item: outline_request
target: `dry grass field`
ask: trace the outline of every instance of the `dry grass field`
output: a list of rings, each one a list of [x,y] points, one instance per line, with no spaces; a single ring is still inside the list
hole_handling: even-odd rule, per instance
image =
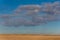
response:
[[[51,36],[43,35],[45,36],[41,35],[30,35],[24,34],[26,35],[18,34],[0,34],[0,40],[60,40],[60,36],[53,36],[49,35]]]

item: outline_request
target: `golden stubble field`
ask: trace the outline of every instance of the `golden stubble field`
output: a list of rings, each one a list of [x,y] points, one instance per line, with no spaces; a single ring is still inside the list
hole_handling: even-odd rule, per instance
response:
[[[29,35],[25,34],[27,35],[19,34],[0,34],[0,40],[60,40],[60,36],[53,36],[49,35],[51,36],[47,36],[45,35],[46,36],[40,35],[31,35],[27,34]]]

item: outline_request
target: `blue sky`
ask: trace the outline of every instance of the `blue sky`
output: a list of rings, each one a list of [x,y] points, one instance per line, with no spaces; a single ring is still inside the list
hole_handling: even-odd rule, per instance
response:
[[[44,24],[45,25],[35,26],[35,27],[24,27],[22,26],[22,27],[5,27],[6,26],[0,25],[0,34],[40,34],[40,33],[43,33],[44,34],[46,33],[46,34],[60,34],[60,31],[59,30],[60,30],[60,21],[57,21],[57,22],[49,22],[48,24]],[[53,2],[58,0],[0,0],[0,14],[11,14],[11,13],[14,13],[12,11],[15,10],[19,5],[26,5],[26,4],[41,4],[41,2]],[[59,1],[59,0],[58,1]]]
[[[13,10],[18,6],[20,5],[31,4],[41,4],[41,2],[54,2],[56,0],[0,0],[0,6],[1,4],[0,8],[1,12],[0,13],[2,12],[3,13],[9,13]]]

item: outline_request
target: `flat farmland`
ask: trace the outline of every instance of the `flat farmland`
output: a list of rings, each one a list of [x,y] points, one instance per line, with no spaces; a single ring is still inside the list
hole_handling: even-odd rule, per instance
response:
[[[56,36],[48,35],[49,36],[45,35],[35,35],[25,34],[27,35],[19,34],[0,34],[0,40],[60,40],[60,36]]]

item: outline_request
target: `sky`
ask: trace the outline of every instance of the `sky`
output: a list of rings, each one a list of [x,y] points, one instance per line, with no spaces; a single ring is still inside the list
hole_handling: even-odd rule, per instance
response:
[[[53,21],[53,22],[49,22],[47,24],[37,25],[37,26],[27,26],[27,27],[24,27],[24,26],[14,27],[14,26],[5,26],[5,25],[0,24],[0,34],[60,34],[60,31],[59,31],[60,30],[60,21]],[[0,0],[0,15],[5,15],[5,14],[8,14],[9,15],[9,14],[13,14],[14,13],[14,10],[18,9],[18,8],[20,5],[31,5],[34,4],[34,5],[40,5],[41,3],[45,3],[45,2],[55,2],[55,1],[59,1],[59,0]],[[2,20],[0,19],[0,23]],[[13,19],[13,18],[12,18]],[[14,21],[14,20],[13,20]]]

